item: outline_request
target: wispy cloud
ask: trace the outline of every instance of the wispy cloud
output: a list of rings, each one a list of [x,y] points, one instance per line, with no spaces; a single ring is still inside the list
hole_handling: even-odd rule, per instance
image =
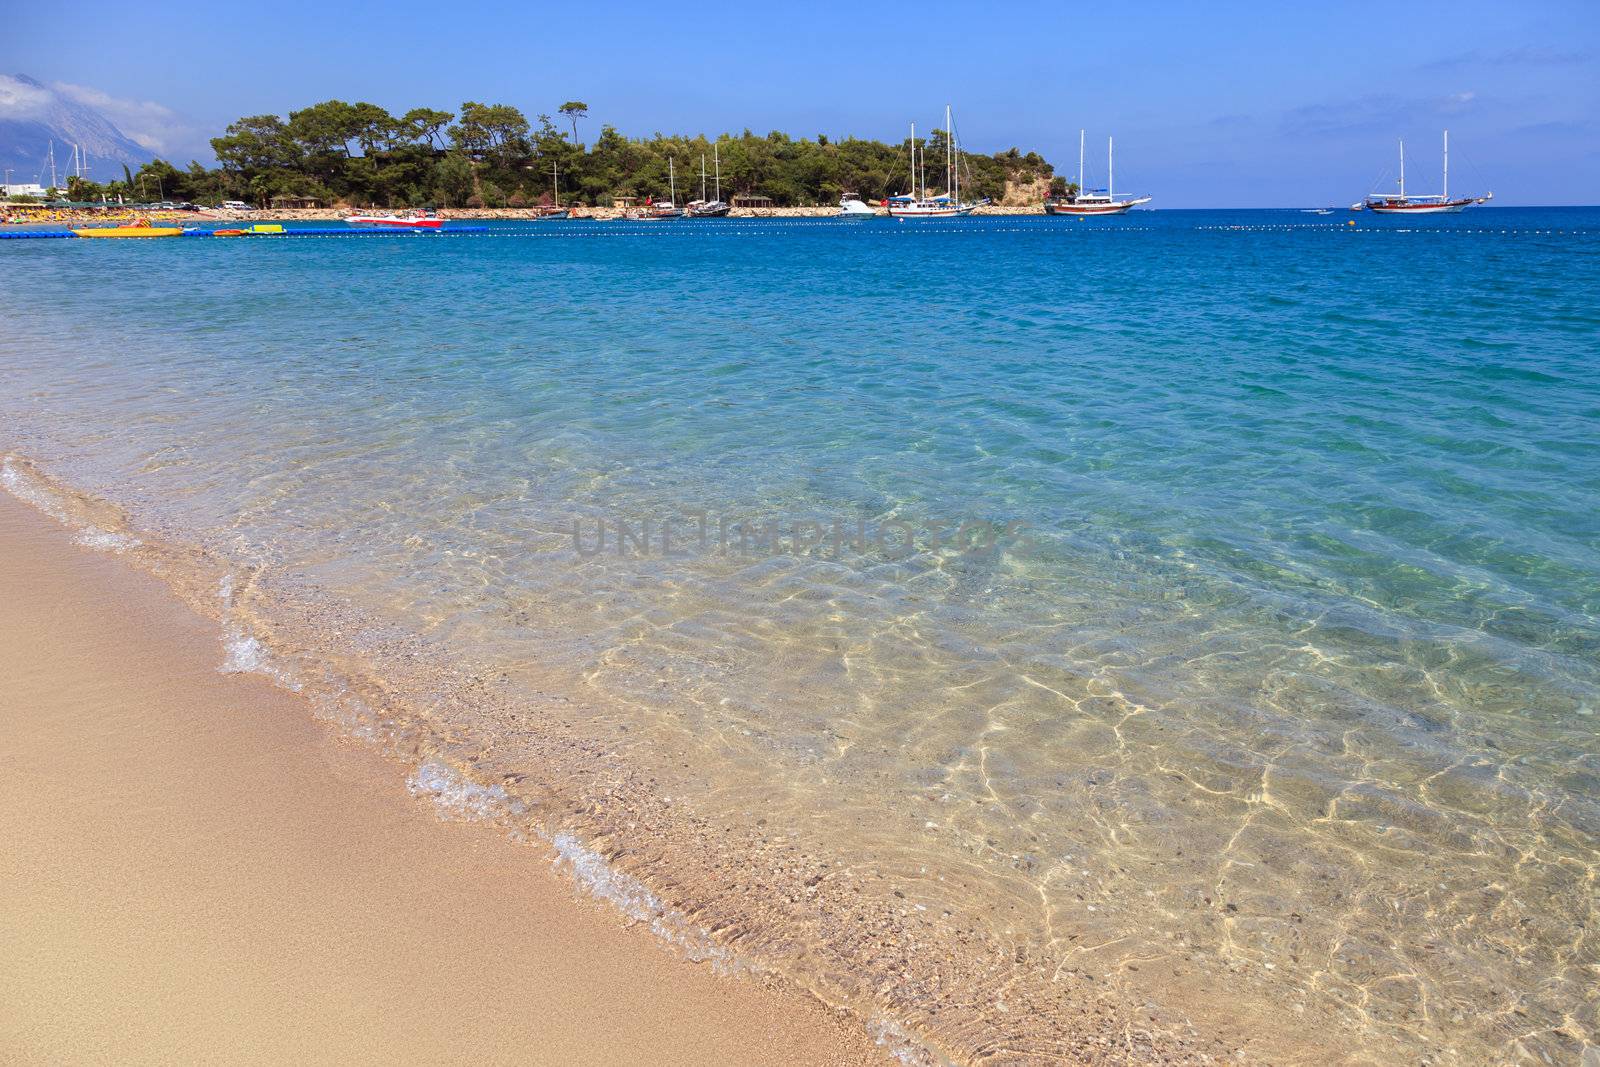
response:
[[[1474,68],[1529,66],[1565,66],[1590,62],[1591,54],[1581,50],[1565,50],[1526,46],[1496,51],[1474,50],[1430,61],[1416,68],[1421,71],[1434,72]]]
[[[162,154],[191,149],[199,139],[199,131],[179,113],[157,102],[115,96],[97,88],[65,82],[39,83],[27,78],[0,74],[0,119],[48,122],[66,104],[82,105],[97,113],[132,140],[153,153]]]
[[[155,102],[116,97],[95,88],[63,82],[52,82],[50,88],[64,98],[97,110],[135,142],[155,153],[165,153],[194,139],[196,131],[171,109]]]
[[[1285,112],[1280,121],[1280,132],[1297,135],[1331,135],[1364,132],[1403,126],[1420,115],[1443,118],[1469,113],[1481,106],[1478,94],[1470,89],[1429,98],[1410,98],[1386,94],[1372,94],[1345,100],[1304,105]]]
[[[53,95],[48,89],[8,75],[0,74],[0,118],[19,120],[37,120],[45,117],[53,100]]]

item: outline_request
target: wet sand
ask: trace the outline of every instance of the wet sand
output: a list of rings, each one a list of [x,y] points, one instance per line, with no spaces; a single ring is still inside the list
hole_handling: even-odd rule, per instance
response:
[[[218,673],[223,656],[216,631],[151,576],[70,542],[66,529],[0,493],[0,922],[0,1059],[6,1062],[407,1062],[867,1064],[887,1059],[856,1023],[810,998],[753,977],[719,977],[585,896],[554,870],[545,845],[514,842],[498,826],[443,821],[405,791],[403,768],[315,720],[306,702],[258,676]]]

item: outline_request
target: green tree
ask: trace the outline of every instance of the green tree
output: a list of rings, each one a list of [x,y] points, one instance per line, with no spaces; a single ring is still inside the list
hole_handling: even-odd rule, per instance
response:
[[[429,176],[435,199],[445,206],[462,206],[474,195],[475,175],[470,160],[462,153],[453,151],[447,154],[434,164]]]
[[[387,111],[378,105],[365,102],[359,102],[351,106],[348,134],[358,143],[364,155],[373,155],[381,145],[386,146],[391,137],[395,121]],[[346,150],[348,156],[348,144]]]
[[[432,148],[443,150],[438,138],[439,134],[450,124],[454,117],[451,112],[426,108],[413,108],[405,113],[400,122],[409,128],[411,139],[427,143]]]
[[[222,167],[213,173],[194,167],[155,178],[170,195],[182,188],[190,198],[229,195],[261,201],[283,193],[392,205],[491,203],[548,198],[552,171],[559,170],[563,202],[603,203],[617,195],[664,195],[668,190],[668,160],[676,161],[682,192],[695,187],[699,156],[720,155],[724,194],[760,193],[782,205],[832,203],[846,190],[871,199],[911,188],[908,144],[846,138],[795,139],[778,130],[761,136],[748,130],[715,138],[659,134],[629,139],[607,124],[588,148],[577,143],[577,120],[587,117],[587,106],[571,100],[557,110],[570,124],[570,133],[542,114],[532,128],[521,110],[507,104],[464,103],[458,113],[417,107],[396,118],[377,105],[330,100],[290,113],[288,121],[272,115],[243,117],[212,142]],[[1038,195],[1054,176],[1052,167],[1036,153],[1013,148],[990,156],[961,151],[957,160],[963,196]],[[951,185],[941,130],[918,145],[927,152],[928,184],[938,190]]]
[[[578,136],[577,125],[579,120],[587,118],[588,112],[588,105],[580,101],[567,101],[558,108],[559,112],[568,118],[572,127],[572,140],[574,144],[578,143]]]
[[[295,166],[298,154],[287,127],[277,115],[262,115],[242,118],[228,127],[223,137],[212,139],[210,143],[223,168],[242,173],[251,173],[278,167]]]
[[[348,145],[360,128],[360,120],[355,106],[338,100],[329,100],[289,114],[288,132],[292,139],[312,158],[341,153],[347,158],[352,154]]]

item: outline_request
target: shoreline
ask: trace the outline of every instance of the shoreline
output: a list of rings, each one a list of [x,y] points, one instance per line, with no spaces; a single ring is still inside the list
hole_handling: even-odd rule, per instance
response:
[[[586,735],[561,702],[516,744],[489,744],[472,736],[473,721],[529,711],[484,682],[477,664],[434,660],[411,635],[380,629],[349,605],[284,586],[253,566],[243,571],[206,545],[170,540],[112,502],[67,484],[17,452],[0,452],[0,502],[52,527],[62,550],[141,582],[189,622],[188,663],[204,677],[221,670],[289,700],[281,715],[316,729],[321,743],[366,751],[391,801],[407,802],[406,789],[458,820],[489,821],[505,836],[538,843],[540,874],[550,878],[551,847],[567,861],[555,881],[571,900],[581,886],[650,934],[663,952],[762,980],[792,1007],[813,1007],[909,1067],[985,1061],[1002,1052],[1021,1062],[1086,1064],[1272,1062],[1282,1036],[1222,1005],[1175,1007],[1137,1000],[1114,979],[1089,987],[1053,979],[1044,961],[1016,958],[1006,971],[993,965],[1013,951],[933,896],[890,892],[903,875],[843,864],[800,826],[735,830],[663,795],[665,783]],[[1193,978],[1172,974],[1170,989],[1193,988]],[[0,511],[0,548],[5,548],[4,511]]]
[[[114,205],[103,211],[60,211],[38,206],[16,206],[15,216],[27,221],[6,223],[5,205],[0,205],[0,229],[44,224],[73,225],[125,221],[136,216],[168,224],[228,222],[342,222],[351,209],[339,208],[294,209],[262,209],[251,211],[220,210],[140,212]],[[541,216],[538,208],[440,208],[436,214],[448,221],[537,221]],[[836,205],[733,209],[726,218],[735,220],[777,218],[834,218],[840,213]],[[1043,204],[1021,205],[989,204],[973,209],[972,216],[1044,216]],[[573,207],[572,221],[615,221],[624,213],[614,207]],[[716,223],[716,219],[704,220],[683,220]],[[888,218],[887,213],[880,210],[878,216]]]
[[[55,518],[0,492],[0,657],[11,680],[3,791],[11,823],[0,859],[10,902],[0,918],[0,994],[11,1008],[0,1022],[0,1045],[20,1062],[66,1058],[150,1062],[226,1054],[231,1061],[434,1055],[457,1059],[514,1055],[537,1062],[877,1063],[889,1060],[857,1021],[770,978],[725,978],[630,925],[551,868],[554,850],[538,840],[517,843],[497,821],[463,823],[408,795],[402,769],[372,746],[350,742],[316,717],[307,699],[253,673],[221,673],[216,629],[157,579],[110,555],[77,546]],[[447,808],[450,797],[413,775],[411,792]],[[471,819],[475,808],[458,794],[454,813]]]

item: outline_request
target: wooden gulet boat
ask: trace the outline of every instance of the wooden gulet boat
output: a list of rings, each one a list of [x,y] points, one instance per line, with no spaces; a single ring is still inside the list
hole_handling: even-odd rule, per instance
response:
[[[1103,190],[1086,190],[1084,182],[1084,147],[1085,131],[1080,129],[1080,159],[1077,191],[1069,196],[1048,198],[1043,207],[1047,215],[1093,216],[1098,215],[1122,215],[1134,207],[1147,203],[1153,198],[1149,196],[1135,197],[1118,200],[1114,194],[1114,140],[1108,136],[1108,166],[1107,187]]]
[[[570,209],[562,208],[559,203],[559,173],[557,164],[552,163],[552,179],[553,203],[539,208],[535,220],[540,221],[556,221],[569,219],[571,214]]]
[[[685,207],[690,218],[717,218],[729,216],[731,206],[722,200],[720,192],[720,158],[718,146],[714,143],[715,189],[715,198],[710,200],[706,200],[706,174],[705,159],[703,153],[701,160],[702,167],[701,196],[699,200],[692,201]]]
[[[1351,210],[1367,210],[1377,214],[1415,215],[1426,214],[1460,213],[1468,206],[1485,203],[1493,198],[1493,193],[1452,199],[1449,194],[1449,133],[1446,129],[1443,134],[1443,191],[1439,194],[1407,194],[1405,187],[1405,156],[1403,138],[1399,143],[1400,162],[1398,194],[1371,194],[1363,201],[1353,205]]]

